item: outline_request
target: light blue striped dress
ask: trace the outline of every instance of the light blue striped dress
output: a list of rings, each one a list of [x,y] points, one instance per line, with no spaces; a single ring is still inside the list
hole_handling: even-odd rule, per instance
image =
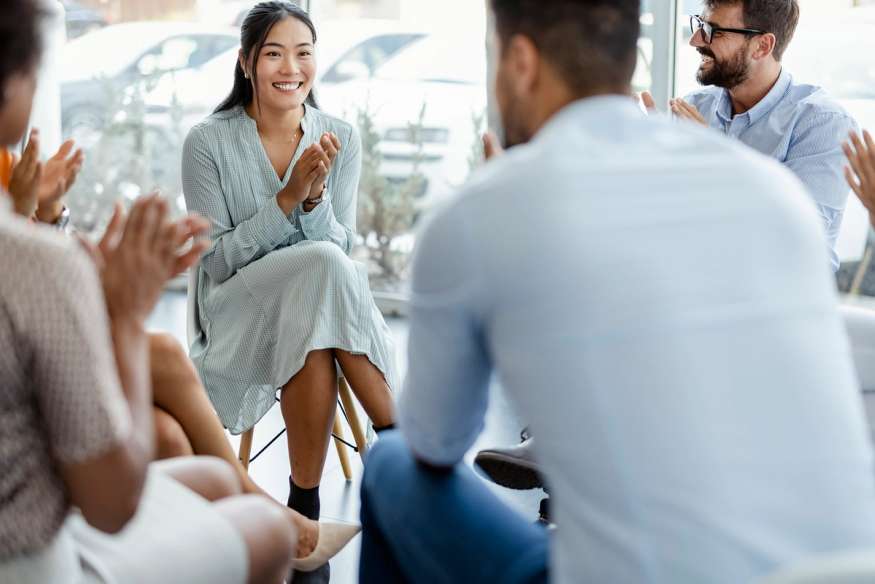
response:
[[[308,352],[333,347],[366,356],[380,369],[393,391],[397,385],[391,334],[371,295],[365,266],[347,257],[356,240],[356,203],[361,164],[361,145],[356,131],[351,125],[307,106],[302,123],[304,134],[283,180],[278,177],[260,141],[255,121],[240,107],[212,115],[191,130],[185,142],[182,165],[184,195],[188,209],[211,220],[211,246],[198,265],[194,336],[191,340],[190,353],[223,424],[235,435],[252,427],[275,403],[275,393],[302,368]],[[326,131],[334,132],[342,142],[341,150],[328,178],[325,200],[308,215],[299,207],[286,217],[274,198],[289,180],[293,166],[304,150]]]

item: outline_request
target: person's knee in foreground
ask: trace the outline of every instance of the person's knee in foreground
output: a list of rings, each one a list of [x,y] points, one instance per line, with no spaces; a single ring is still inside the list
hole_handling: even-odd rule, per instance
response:
[[[360,581],[389,584],[393,582],[480,582],[533,583],[546,581],[547,531],[521,517],[494,496],[480,478],[464,465],[449,468],[426,466],[414,458],[402,436],[395,431],[384,434],[368,454],[365,476],[363,480],[361,508],[363,534],[361,552]]]
[[[501,570],[507,547],[485,545],[477,529],[459,518],[474,514],[485,526],[513,516],[496,504],[486,517],[468,502],[476,488],[458,465],[482,428],[491,374],[495,373],[518,411],[526,412],[550,489],[557,528],[550,542],[549,579],[558,582],[746,582],[806,555],[875,544],[875,480],[870,473],[871,452],[837,304],[822,229],[801,182],[778,163],[704,128],[643,115],[629,92],[639,30],[639,2],[632,0],[530,2],[518,0],[492,0],[500,50],[495,87],[509,151],[485,166],[456,199],[433,216],[420,237],[413,267],[408,376],[397,412],[404,443],[379,444],[365,470],[362,499],[363,539],[361,581],[466,581],[466,571],[475,561]],[[706,178],[726,175],[726,168],[745,169],[720,182]]]

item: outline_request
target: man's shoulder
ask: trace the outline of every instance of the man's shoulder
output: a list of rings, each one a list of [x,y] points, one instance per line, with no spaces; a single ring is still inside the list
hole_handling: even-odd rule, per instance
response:
[[[792,109],[796,115],[797,120],[802,121],[809,118],[831,119],[838,123],[850,122],[854,119],[847,110],[831,95],[822,87],[806,83],[797,83],[794,79],[789,87],[784,100],[785,105]]]

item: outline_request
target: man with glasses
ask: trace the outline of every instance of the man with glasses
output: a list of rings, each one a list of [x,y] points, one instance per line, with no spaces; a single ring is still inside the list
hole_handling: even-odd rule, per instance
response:
[[[826,232],[833,270],[838,270],[839,262],[835,247],[849,191],[843,176],[843,155],[840,142],[857,126],[848,113],[819,87],[795,82],[789,72],[782,68],[781,59],[794,33],[799,17],[798,0],[704,0],[704,13],[691,17],[691,45],[701,54],[701,62],[696,76],[698,82],[706,87],[682,99],[672,99],[669,106],[675,115],[710,126],[783,163],[802,180],[815,202]],[[652,106],[652,100],[646,95],[645,103]]]

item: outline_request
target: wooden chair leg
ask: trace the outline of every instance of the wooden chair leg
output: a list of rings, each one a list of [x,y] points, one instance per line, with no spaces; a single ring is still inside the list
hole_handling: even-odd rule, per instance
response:
[[[334,420],[333,431],[335,444],[344,476],[347,482],[352,481],[352,471],[349,460],[347,450],[347,446],[341,441],[344,437],[342,424],[340,420],[341,414],[337,413]]]
[[[249,464],[254,433],[254,427],[242,433],[238,454],[238,457],[243,467],[248,471]]]
[[[339,396],[344,409],[357,447],[363,460],[367,450],[367,444],[365,435],[360,422],[350,388],[345,378],[339,377],[338,381],[339,387]]]

